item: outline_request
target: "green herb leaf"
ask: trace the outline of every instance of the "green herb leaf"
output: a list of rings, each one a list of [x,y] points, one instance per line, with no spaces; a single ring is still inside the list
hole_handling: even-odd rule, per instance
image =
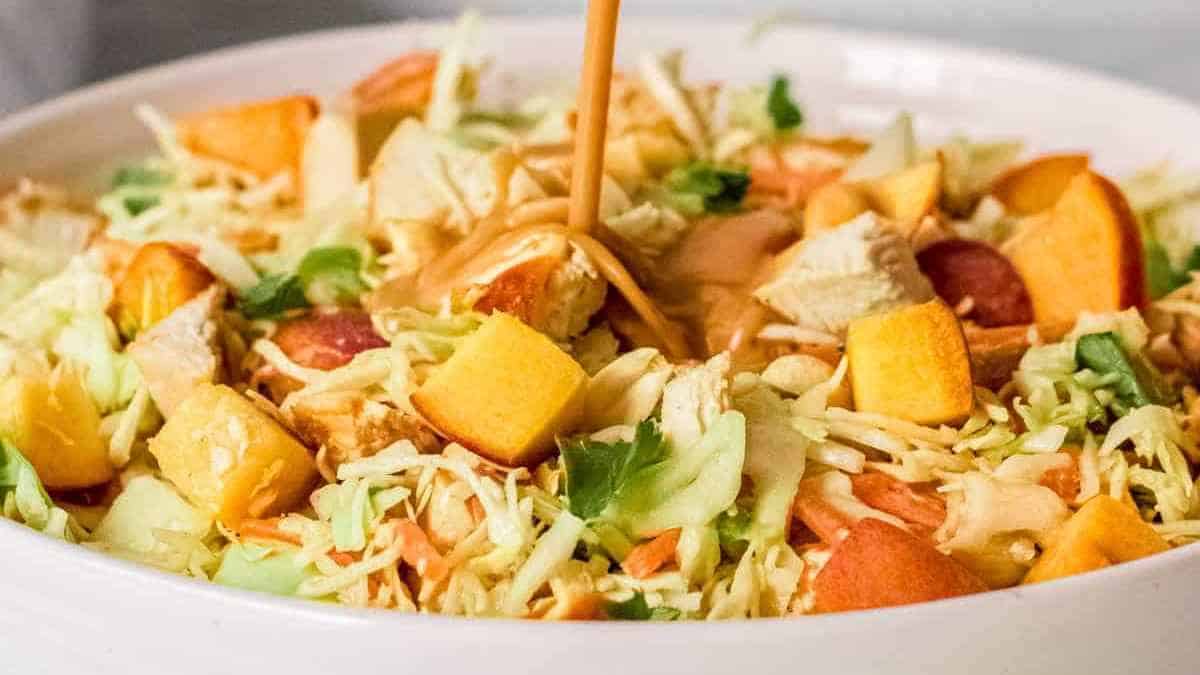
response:
[[[129,186],[152,187],[165,185],[171,182],[172,178],[170,174],[163,171],[137,166],[130,166],[119,169],[114,175],[112,183],[113,187],[117,188]]]
[[[610,619],[638,621],[669,621],[679,619],[682,613],[677,609],[669,607],[660,607],[650,608],[646,601],[644,593],[637,591],[630,599],[620,602],[610,602],[606,607],[606,612]]]
[[[583,438],[572,441],[561,449],[567,476],[566,491],[570,511],[575,515],[586,520],[598,517],[616,500],[636,473],[662,461],[666,456],[667,450],[663,436],[655,421],[648,419],[638,424],[633,442],[602,443]]]
[[[239,309],[248,319],[274,318],[289,310],[308,307],[309,303],[305,295],[303,286],[298,275],[275,274],[264,277],[254,286],[246,290],[239,300]]]
[[[156,206],[161,202],[159,196],[130,196],[123,199],[123,204],[126,210],[130,215],[135,217],[147,210]]]
[[[1174,398],[1162,377],[1149,362],[1137,355],[1131,356],[1126,352],[1118,335],[1113,332],[1086,334],[1077,340],[1075,357],[1078,365],[1102,375],[1114,374],[1118,376],[1112,387],[1120,403],[1133,409],[1147,405],[1169,403]]]
[[[361,253],[356,249],[349,247],[323,247],[310,250],[301,261],[296,274],[304,288],[306,297],[315,304],[334,304],[349,300],[356,300],[367,288],[360,275],[363,261]]]
[[[518,129],[527,129],[538,123],[539,117],[515,111],[506,111],[498,110],[494,111],[482,110],[477,110],[464,113],[459,121],[460,125],[479,124],[493,124]]]
[[[786,77],[776,76],[772,81],[767,100],[767,110],[773,121],[774,126],[777,131],[787,131],[799,127],[803,122],[803,112],[791,97],[789,90],[789,81]]]
[[[1158,299],[1191,282],[1190,272],[1200,271],[1200,246],[1194,246],[1181,271],[1173,267],[1164,246],[1157,240],[1147,237],[1144,241],[1144,259],[1149,293],[1152,299]]]
[[[694,162],[686,166],[675,169],[666,177],[666,187],[675,194],[679,201],[675,206],[689,215],[698,215],[699,211],[718,212],[729,212],[739,207],[747,192],[750,185],[750,178],[748,172],[718,167],[705,162]]]
[[[752,518],[751,511],[744,509],[738,509],[735,513],[724,512],[717,517],[716,525],[719,542],[723,551],[731,558],[740,559],[748,547]]]

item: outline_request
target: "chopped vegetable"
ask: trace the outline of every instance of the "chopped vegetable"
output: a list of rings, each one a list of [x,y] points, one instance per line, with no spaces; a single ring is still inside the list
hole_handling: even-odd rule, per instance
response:
[[[606,608],[609,618],[621,620],[646,621],[671,621],[680,618],[680,610],[669,607],[649,607],[643,592],[637,591],[627,600],[609,603]]]
[[[1150,363],[1138,356],[1131,356],[1126,352],[1118,335],[1111,332],[1083,335],[1076,343],[1075,358],[1081,368],[1088,368],[1101,375],[1111,375],[1116,379],[1111,385],[1122,403],[1131,408],[1170,402],[1171,394],[1161,377]]]
[[[789,131],[798,127],[803,123],[803,115],[799,107],[792,98],[789,91],[790,84],[788,78],[781,76],[776,76],[772,81],[768,95],[767,108],[777,131]]]
[[[667,448],[659,426],[654,420],[648,419],[638,423],[633,442],[604,443],[585,439],[578,439],[563,446],[562,453],[567,475],[566,493],[570,510],[577,516],[586,520],[600,517],[613,503],[636,490],[638,474],[659,464],[666,458]]]
[[[59,538],[74,541],[75,533],[68,514],[52,502],[32,465],[12,443],[0,437],[0,506],[5,517],[18,520],[34,529]]]
[[[313,576],[310,566],[297,552],[276,550],[268,547],[247,543],[233,543],[224,552],[220,566],[212,579],[216,583],[231,587],[285,596],[295,596],[301,583]]]
[[[356,249],[348,247],[325,247],[310,250],[301,261],[296,274],[304,289],[305,296],[314,304],[334,304],[356,299],[367,289],[360,275],[363,263],[362,254]]]
[[[718,167],[704,162],[695,162],[687,166],[679,168],[671,172],[666,178],[664,184],[670,194],[670,203],[682,212],[694,215],[705,212],[721,213],[735,210],[739,207],[750,186],[750,178],[747,172]]]
[[[238,303],[239,310],[249,319],[275,318],[291,310],[304,308],[310,306],[302,283],[298,275],[274,274],[263,277],[258,284],[243,292]]]

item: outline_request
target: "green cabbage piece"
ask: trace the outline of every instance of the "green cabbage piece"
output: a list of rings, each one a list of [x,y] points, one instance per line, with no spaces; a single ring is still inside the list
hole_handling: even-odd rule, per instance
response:
[[[664,203],[685,215],[698,215],[705,212],[722,213],[736,210],[741,204],[750,186],[750,175],[744,170],[719,166],[706,162],[698,161],[675,169],[665,178],[664,185],[665,191],[658,195]]]
[[[64,540],[75,541],[74,527],[70,517],[64,510],[56,506],[50,498],[32,465],[16,447],[5,439],[0,438],[0,502],[5,517],[23,523],[33,529]]]
[[[359,250],[346,246],[336,246],[311,249],[301,261],[297,269],[297,276],[304,288],[305,295],[312,304],[323,305],[356,302],[360,294],[366,291],[367,287],[360,275],[365,260]]]
[[[1139,354],[1128,354],[1124,348],[1120,337],[1112,332],[1086,334],[1077,339],[1075,352],[1076,360],[1081,368],[1087,368],[1101,375],[1111,375],[1114,380],[1110,385],[1121,403],[1130,408],[1134,408],[1154,404],[1170,403],[1174,397],[1162,377],[1153,366]]]
[[[114,555],[175,572],[196,570],[210,564],[212,556],[204,542],[213,528],[212,516],[191,505],[168,483],[147,474],[130,479],[91,535],[91,543]]]
[[[741,473],[745,455],[746,419],[740,412],[728,411],[716,418],[698,442],[683,450],[671,447],[652,420],[644,421],[639,425],[633,441],[608,444],[582,439],[566,444],[562,449],[567,476],[567,496],[570,511],[584,520],[602,519],[617,523],[639,536],[670,528],[708,524],[733,503],[741,487]]]
[[[782,540],[786,535],[791,518],[792,505],[806,465],[806,452],[811,441],[793,425],[791,408],[785,400],[767,385],[757,385],[735,397],[733,407],[745,414],[748,430],[745,472],[753,482],[755,497],[753,516],[754,526],[753,537],[774,541]]]
[[[1149,405],[1135,409],[1112,424],[1100,448],[1101,456],[1111,453],[1128,441],[1132,443],[1135,455],[1145,464],[1132,467],[1129,473],[1130,485],[1143,491],[1153,496],[1154,507],[1165,523],[1185,519],[1192,510],[1195,488],[1184,448],[1195,451],[1193,444],[1183,432],[1175,413],[1165,406]]]
[[[86,368],[86,387],[102,415],[128,406],[141,381],[140,374],[129,358],[120,352],[120,344],[115,327],[106,313],[113,291],[111,282],[99,269],[99,263],[91,255],[81,255],[73,258],[60,273],[41,282],[17,302],[0,309],[0,334],[30,347],[47,351],[60,360],[70,360]]]
[[[285,596],[294,596],[302,582],[316,575],[315,568],[309,563],[301,560],[296,552],[279,550],[244,542],[231,544],[225,551],[219,568],[211,580],[225,586]]]

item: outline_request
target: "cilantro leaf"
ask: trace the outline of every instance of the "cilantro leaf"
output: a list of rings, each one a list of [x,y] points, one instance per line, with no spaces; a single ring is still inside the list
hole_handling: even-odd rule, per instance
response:
[[[667,450],[662,433],[653,419],[647,419],[638,424],[633,442],[601,443],[584,438],[576,439],[561,448],[567,478],[566,493],[570,511],[575,515],[586,520],[598,517],[621,495],[633,476],[640,471],[665,459]]]
[[[119,188],[128,186],[153,187],[165,185],[171,182],[172,178],[169,173],[162,171],[139,166],[121,167],[114,175],[112,182],[113,188]]]
[[[127,212],[132,216],[136,217],[147,210],[156,206],[160,203],[160,197],[152,195],[150,196],[133,196],[125,197],[122,202]]]
[[[611,602],[606,605],[606,612],[609,618],[619,620],[646,621],[668,621],[680,619],[681,613],[679,609],[668,607],[661,607],[650,608],[646,601],[644,593],[637,591],[630,599],[620,602]]]
[[[767,110],[772,119],[776,131],[787,131],[799,127],[803,122],[803,112],[791,97],[789,90],[790,83],[786,77],[777,76],[773,79],[767,98]]]
[[[1190,272],[1200,271],[1200,246],[1194,246],[1182,269],[1176,269],[1171,263],[1165,248],[1157,239],[1146,237],[1144,241],[1144,259],[1148,288],[1151,299],[1158,299],[1191,282]]]
[[[305,295],[303,286],[298,275],[280,274],[264,276],[259,283],[243,292],[239,300],[238,306],[241,312],[249,319],[273,318],[293,309],[308,307],[309,303]]]
[[[739,509],[735,513],[723,512],[717,517],[716,525],[719,542],[723,551],[732,558],[741,558],[748,547],[749,541],[749,534],[752,523],[751,511],[744,509]]]
[[[1159,374],[1150,363],[1137,356],[1130,356],[1125,350],[1118,335],[1113,332],[1086,334],[1077,340],[1075,357],[1078,365],[1102,375],[1114,374],[1118,376],[1112,387],[1120,402],[1132,408],[1154,404],[1169,403],[1173,397]]]
[[[310,250],[301,261],[297,270],[297,275],[308,299],[316,304],[333,304],[346,299],[354,300],[367,288],[360,275],[363,259],[362,255],[358,250],[351,247],[323,247]]]
[[[745,196],[750,185],[750,178],[748,172],[718,167],[709,163],[698,161],[672,171],[666,178],[666,187],[677,196],[678,201],[675,206],[686,213],[697,215],[701,211],[716,212],[727,212],[738,208]]]

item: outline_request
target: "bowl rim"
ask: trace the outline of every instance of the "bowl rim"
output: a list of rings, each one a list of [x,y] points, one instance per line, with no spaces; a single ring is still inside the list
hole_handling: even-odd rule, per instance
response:
[[[452,625],[459,639],[469,630],[473,638],[509,642],[531,631],[573,631],[580,623],[599,638],[645,635],[647,627],[637,622],[590,621],[580,622],[538,622],[509,618],[480,619],[351,607],[231,588],[172,573],[49,537],[15,522],[0,518],[0,538],[22,552],[17,557],[51,556],[61,563],[74,564],[92,576],[130,583],[152,583],[189,603],[204,601],[214,608],[221,604],[296,619],[359,626]],[[0,117],[0,140],[90,107],[128,89],[158,89],[178,77],[215,70],[250,59],[269,59],[314,44],[379,40],[400,30],[445,29],[454,23],[450,19],[413,19],[303,32],[226,47],[149,66],[80,88]],[[1200,548],[1186,545],[1147,558],[1064,579],[912,605],[820,615],[755,619],[756,635],[768,640],[799,637],[798,629],[818,634],[878,624],[932,620],[958,610],[982,610],[1008,600],[1077,595],[1107,588],[1119,580],[1145,580],[1200,556]],[[968,46],[957,41],[885,31],[856,29],[823,22],[802,22],[773,26],[768,32],[805,34],[884,49],[926,54],[969,68],[983,65],[1019,76],[1070,78],[1090,87],[1101,87],[1200,119],[1200,105],[1158,89],[1093,69],[992,48]],[[654,631],[703,639],[743,638],[742,621],[718,622],[655,622]],[[489,30],[565,30],[581,26],[582,18],[567,16],[528,17],[488,15]],[[623,19],[624,24],[676,30],[681,33],[694,29],[712,30],[721,17],[634,16]],[[753,19],[727,19],[723,30],[745,31]]]

